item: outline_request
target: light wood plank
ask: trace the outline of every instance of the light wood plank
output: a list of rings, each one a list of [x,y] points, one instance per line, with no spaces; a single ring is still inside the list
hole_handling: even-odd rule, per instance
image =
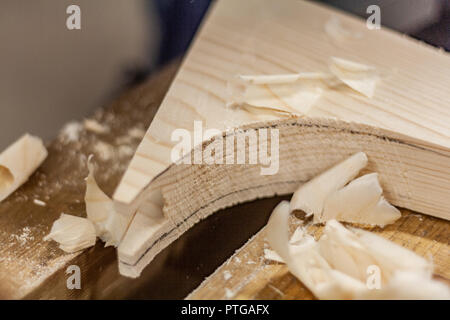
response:
[[[255,1],[221,0],[214,5],[196,38],[161,106],[114,194],[118,212],[132,220],[136,213],[146,215],[139,209],[148,195],[160,189],[165,200],[163,234],[170,234],[152,241],[143,240],[147,247],[136,250],[134,256],[125,246],[119,247],[119,259],[136,268],[128,274],[129,265],[119,264],[127,275],[136,276],[155,255],[197,221],[218,209],[259,197],[290,193],[309,174],[322,170],[333,161],[352,150],[368,151],[376,170],[386,177],[384,183],[388,198],[397,205],[440,217],[447,217],[449,211],[448,188],[450,133],[449,91],[446,84],[450,83],[450,58],[448,54],[387,29],[369,30],[363,20],[314,3],[290,0],[280,1]],[[392,142],[399,133],[403,142],[413,145],[412,149],[397,147],[377,141],[365,141],[362,146],[357,138],[342,136],[332,130],[320,140],[314,139],[313,132],[298,130],[283,136],[310,142],[284,145],[289,150],[296,147],[300,150],[295,156],[306,154],[310,157],[303,162],[286,159],[279,173],[273,177],[262,177],[250,168],[235,166],[230,174],[223,173],[219,166],[171,168],[171,147],[177,143],[170,140],[174,129],[183,128],[193,132],[194,121],[203,121],[204,130],[214,128],[222,131],[258,122],[259,116],[241,109],[226,108],[229,98],[227,82],[238,74],[274,74],[307,71],[326,71],[331,56],[341,57],[375,66],[382,76],[373,98],[369,99],[343,86],[325,92],[307,116],[314,118],[333,118],[380,128],[376,133]],[[362,37],[339,40],[331,37],[325,32],[325,24],[333,17],[338,17],[344,26],[350,30],[360,33]],[[418,157],[415,148],[423,148],[424,142],[432,153]],[[327,163],[315,159],[327,156],[326,148],[336,150]],[[209,181],[200,180],[205,174],[222,187],[218,187]],[[335,124],[340,129],[349,128],[345,122]],[[354,124],[354,130],[359,131],[366,127]],[[246,175],[247,181],[241,181],[237,175]],[[246,191],[240,191],[233,187],[239,184]],[[294,164],[299,166],[297,173],[291,168]],[[147,252],[145,258],[136,252]],[[318,120],[313,125],[325,124]],[[197,200],[184,200],[196,196]],[[190,182],[195,177],[199,183]]]

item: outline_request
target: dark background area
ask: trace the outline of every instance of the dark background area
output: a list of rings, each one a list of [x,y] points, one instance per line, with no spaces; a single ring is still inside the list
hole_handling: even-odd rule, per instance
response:
[[[420,1],[408,0],[395,0],[362,1],[330,0],[317,1],[336,7],[341,10],[346,11],[364,18],[368,17],[366,10],[367,6],[374,4],[379,5],[382,12],[382,25],[406,33],[413,37],[424,41],[435,46],[450,50],[450,1],[444,0],[435,1],[431,0]],[[158,64],[163,64],[178,56],[182,55],[186,50],[212,0],[179,1],[175,0],[156,0],[158,11],[161,17],[161,32],[162,36]]]

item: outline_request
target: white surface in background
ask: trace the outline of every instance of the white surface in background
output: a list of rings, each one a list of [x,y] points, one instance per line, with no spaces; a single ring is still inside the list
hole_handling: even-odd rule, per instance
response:
[[[118,87],[122,84],[124,71],[142,65],[151,65],[158,51],[157,18],[148,15],[149,2],[144,0],[76,0],[72,1],[60,0],[1,0],[0,8],[0,151],[27,131],[39,136],[46,140],[53,138],[65,123],[71,120],[79,120],[107,102]],[[71,4],[78,4],[81,9],[81,30],[66,30],[66,7]]]

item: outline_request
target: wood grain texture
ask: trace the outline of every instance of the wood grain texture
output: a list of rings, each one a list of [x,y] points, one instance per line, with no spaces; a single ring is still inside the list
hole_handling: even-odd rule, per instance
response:
[[[269,247],[265,240],[265,228],[259,232],[246,244],[231,257],[186,298],[194,300],[201,299],[299,299],[306,300],[315,299],[314,295],[296,278],[292,275],[284,264],[266,260],[264,256],[264,249]],[[406,210],[402,210],[402,218],[385,228],[373,228],[373,231],[390,240],[409,249],[426,258],[433,260],[435,267],[435,278],[450,285],[450,222],[444,220],[422,215]],[[323,227],[312,226],[308,230],[317,238],[320,234]],[[293,218],[291,224],[292,230],[301,223],[301,219]]]
[[[367,29],[365,21],[310,2],[288,0],[284,1],[244,1],[230,0],[217,2],[207,17],[155,117],[114,194],[117,211],[132,223],[119,248],[119,266],[122,273],[135,278],[157,253],[197,222],[217,210],[245,201],[291,192],[302,182],[354,151],[368,151],[374,164],[373,168],[385,176],[384,185],[390,201],[397,205],[440,217],[448,217],[449,208],[448,189],[450,133],[448,107],[450,96],[445,84],[450,81],[450,66],[450,56],[441,51],[386,29],[375,31]],[[344,120],[333,125],[325,120],[298,121],[294,129],[285,133],[281,140],[285,148],[279,152],[282,160],[280,172],[272,177],[262,177],[255,172],[260,169],[238,165],[230,169],[219,166],[172,166],[171,151],[176,142],[171,140],[173,130],[181,128],[193,133],[194,121],[202,121],[203,130],[211,128],[229,132],[233,128],[255,124],[255,128],[262,128],[259,115],[240,108],[230,108],[226,106],[230,99],[228,92],[229,80],[239,74],[277,74],[327,70],[331,56],[341,57],[375,66],[381,75],[374,98],[369,99],[344,86],[326,90],[307,116],[314,119],[327,118]],[[325,32],[325,25],[332,17],[338,17],[345,28],[361,35],[354,38],[334,38]],[[164,201],[164,209],[149,209],[146,199],[160,193]],[[437,152],[419,156],[417,151],[424,144]],[[309,126],[332,129],[327,132],[302,129]],[[397,134],[406,145],[400,147],[395,143]],[[365,125],[371,126],[362,136],[358,134]],[[272,127],[283,127],[288,124],[280,122]]]
[[[140,207],[125,238],[119,247],[119,267],[122,274],[136,278],[142,270],[165,247],[202,219],[219,210],[236,204],[261,198],[293,193],[299,186],[321,172],[357,152],[364,151],[370,160],[363,173],[377,172],[386,197],[392,204],[448,219],[450,204],[448,200],[450,175],[449,167],[450,151],[445,148],[382,129],[364,125],[328,119],[306,118],[277,120],[243,126],[240,131],[232,131],[224,134],[226,140],[228,136],[244,136],[251,130],[257,132],[269,128],[278,132],[279,169],[275,175],[260,175],[260,165],[247,164],[237,165],[198,165],[176,164],[172,165],[152,183],[152,192],[160,189],[164,202],[163,211],[159,210],[159,226],[144,217],[154,215],[157,210],[146,210],[147,206]],[[212,141],[207,141],[186,156],[193,158],[197,151],[204,148]],[[223,158],[238,152],[235,144],[232,151],[226,149]],[[272,140],[263,140],[270,148]],[[257,153],[256,150],[247,150],[249,155]],[[142,193],[143,198],[151,193]]]
[[[331,117],[368,124],[398,132],[443,146],[450,147],[449,109],[450,92],[447,88],[450,81],[450,58],[448,54],[386,29],[375,31],[367,30],[365,21],[313,3],[292,0],[280,1],[250,1],[229,0],[217,2],[197,36],[184,62],[147,133],[116,191],[114,196],[117,201],[129,203],[160,173],[171,163],[170,152],[175,143],[171,139],[171,132],[178,128],[193,130],[193,120],[204,121],[205,128],[216,128],[220,130],[258,121],[255,116],[244,111],[226,108],[227,97],[227,81],[239,74],[273,74],[294,73],[302,71],[327,71],[330,57],[337,56],[367,63],[376,67],[383,75],[373,99],[366,98],[346,88],[326,91],[309,115],[315,117]],[[329,37],[324,30],[325,23],[332,17],[339,17],[345,27],[362,35],[357,39],[338,40]]]
[[[143,157],[136,153],[134,164],[127,169],[121,184],[125,189],[123,201],[131,199],[156,175],[167,167],[168,152],[173,144],[168,142],[173,128],[183,127],[192,131],[193,120],[203,120],[206,127],[225,128],[257,121],[256,117],[244,111],[224,109],[226,97],[226,79],[238,73],[282,73],[300,71],[324,71],[330,54],[374,64],[387,74],[376,91],[374,100],[369,100],[344,88],[326,93],[312,111],[315,116],[337,117],[366,123],[400,132],[448,152],[448,106],[449,60],[448,55],[387,30],[372,33],[357,19],[345,16],[340,16],[345,25],[363,32],[363,40],[352,39],[339,42],[329,39],[323,31],[323,23],[336,12],[311,4],[291,1],[281,2],[280,7],[273,7],[276,1],[245,1],[229,0],[219,2],[204,25],[162,105],[140,148],[144,150]],[[76,256],[63,254],[54,243],[43,243],[42,239],[61,212],[84,216],[83,194],[84,190],[84,178],[87,174],[84,157],[80,162],[79,154],[95,153],[99,164],[109,168],[108,175],[96,175],[100,185],[108,195],[112,193],[131,155],[105,160],[101,158],[105,145],[95,148],[100,140],[117,148],[121,144],[115,139],[125,136],[126,130],[136,125],[148,126],[169,84],[172,74],[156,78],[116,102],[111,111],[96,115],[96,119],[112,128],[111,135],[100,136],[82,131],[80,144],[57,141],[50,146],[50,157],[35,175],[12,197],[0,205],[0,240],[7,245],[0,247],[0,297],[65,298],[122,297],[139,286],[144,282],[128,280],[118,275],[113,248],[103,249],[100,243],[94,248]],[[87,290],[80,292],[68,292],[65,287],[65,266],[72,262],[83,265],[83,277],[90,279]],[[448,162],[440,162],[441,167],[434,167],[434,159],[424,173],[417,165],[416,178],[420,181],[433,175],[426,174],[439,168],[437,184],[430,189],[449,197],[439,182],[447,186]],[[240,201],[274,194],[274,189],[261,187],[236,198],[226,199],[207,210],[214,210]],[[385,172],[402,181],[400,173],[385,162]],[[289,193],[298,185],[299,180],[279,188],[281,193]],[[46,201],[48,205],[43,208],[31,204],[33,197]],[[164,253],[152,262],[164,270]],[[315,166],[304,172],[305,178],[312,176],[319,167]],[[335,159],[331,158],[320,164],[326,166],[344,154],[338,154]],[[408,151],[414,164],[418,162],[414,151]],[[427,194],[417,198],[417,203],[427,201]],[[138,140],[127,142],[132,149],[137,146]],[[102,270],[107,272],[101,277],[95,278]],[[213,170],[204,177],[215,177]],[[146,174],[139,173],[141,164]]]

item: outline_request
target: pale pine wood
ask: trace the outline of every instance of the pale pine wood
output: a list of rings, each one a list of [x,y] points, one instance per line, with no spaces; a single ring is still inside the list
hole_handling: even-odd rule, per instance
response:
[[[450,112],[448,108],[450,100],[450,57],[446,53],[386,29],[375,31],[367,29],[365,21],[313,3],[292,0],[280,1],[255,1],[222,0],[217,2],[211,10],[163,102],[114,194],[118,212],[131,222],[130,230],[143,230],[154,228],[152,232],[142,231],[142,238],[127,234],[119,248],[119,266],[123,274],[134,277],[168,244],[199,220],[218,209],[259,197],[290,193],[300,183],[339,159],[349,155],[349,150],[369,151],[375,169],[386,177],[384,185],[390,199],[394,204],[436,216],[449,217],[449,180]],[[382,77],[371,100],[343,86],[326,91],[309,113],[309,117],[333,118],[374,126],[370,129],[356,124],[350,129],[346,123],[340,122],[320,140],[314,140],[314,132],[298,131],[285,134],[310,142],[302,145],[292,143],[289,148],[299,148],[299,157],[313,149],[305,163],[286,158],[281,173],[273,177],[262,177],[250,168],[235,166],[233,173],[227,174],[218,166],[169,168],[172,147],[171,134],[177,127],[193,131],[194,120],[203,121],[204,129],[215,128],[223,131],[260,121],[260,116],[241,109],[229,109],[228,81],[238,74],[280,74],[307,71],[325,71],[332,55],[376,66]],[[374,131],[391,143],[399,133],[403,140],[414,147],[393,147],[376,139],[359,144],[358,138],[352,139],[335,132],[342,129]],[[153,223],[141,224],[156,213],[141,208],[148,195],[160,191],[165,201],[165,208],[158,218],[161,227],[155,229]],[[331,38],[323,29],[331,17],[338,17],[345,28],[362,35],[356,38],[339,39]],[[331,147],[334,153],[328,160],[318,161],[312,154],[324,156]],[[420,155],[415,148],[425,144],[433,152]],[[238,185],[242,188],[229,195],[230,186]],[[205,171],[210,180],[200,179]],[[239,175],[246,175],[246,180],[238,179]],[[196,185],[193,177],[203,182]],[[296,172],[290,165],[299,165]],[[325,124],[319,120],[314,125]]]
[[[97,166],[96,178],[99,185],[108,195],[112,194],[131,159],[132,153],[119,153],[124,146],[132,151],[136,150],[140,139],[129,135],[129,130],[148,127],[180,63],[176,61],[158,72],[142,85],[126,92],[103,110],[98,110],[93,119],[110,130],[104,134],[95,133],[82,128],[77,141],[67,141],[62,134],[52,142],[47,144],[48,157],[29,180],[0,204],[0,299],[105,299],[130,298],[136,293],[154,285],[154,271],[150,270],[137,281],[120,276],[117,267],[117,254],[113,247],[104,248],[104,243],[98,240],[96,246],[74,254],[68,254],[58,248],[58,244],[52,241],[43,241],[43,237],[49,233],[53,223],[63,213],[86,217],[84,201],[87,171],[86,163],[88,155],[94,154],[94,162]],[[81,268],[82,290],[69,290],[66,285],[67,275],[65,271],[69,265],[77,265]],[[101,152],[95,147],[100,143],[105,143],[111,152],[110,158],[101,158]],[[34,203],[34,198],[45,202],[46,206],[39,206]],[[166,272],[170,267],[161,263]]]
[[[185,299],[195,300],[200,299],[299,299],[306,300],[315,299],[314,295],[297,279],[292,275],[284,264],[266,260],[264,256],[264,248],[269,248],[265,238],[265,227],[221,266]],[[444,220],[418,214],[402,209],[402,218],[390,225],[382,229],[374,227],[373,231],[390,240],[411,250],[428,259],[433,259],[435,270],[435,277],[445,283],[450,284],[450,262],[448,258],[450,254],[449,230],[450,222]],[[317,237],[324,227],[311,226],[308,230]],[[299,224],[301,220],[293,218],[291,226],[293,230]]]
[[[145,224],[146,219],[141,217],[155,215],[155,210],[146,211],[145,206],[141,206],[127,234],[119,247],[119,265],[121,273],[128,276],[136,277],[151,260],[164,248],[200,220],[221,209],[235,204],[260,198],[293,193],[301,184],[356,152],[365,151],[370,161],[364,172],[378,172],[385,196],[393,204],[449,219],[449,206],[448,195],[450,191],[450,173],[449,168],[450,150],[382,129],[364,125],[334,120],[308,118],[304,119],[297,118],[258,123],[242,127],[243,131],[226,133],[226,135],[244,135],[247,129],[257,130],[267,128],[279,130],[279,170],[277,174],[264,176],[260,175],[260,166],[252,165],[172,165],[153,182],[153,190],[142,195],[149,195],[160,189],[164,200],[163,213],[159,214],[159,229],[153,224]],[[193,158],[194,149],[189,156]],[[227,150],[224,157],[231,152]],[[209,143],[205,141],[203,148]]]
[[[347,89],[327,91],[309,116],[337,117],[344,120],[364,123],[392,130],[444,146],[450,146],[449,110],[450,94],[448,87],[450,80],[450,58],[447,54],[386,29],[375,31],[368,30],[363,21],[312,3],[291,0],[283,1],[247,1],[229,0],[218,1],[198,35],[158,112],[119,186],[115,193],[115,199],[127,203],[133,200],[152,179],[170,164],[170,151],[175,142],[170,141],[172,131],[177,128],[193,130],[193,120],[203,120],[208,128],[224,129],[255,121],[248,113],[227,109],[227,80],[238,74],[269,74],[292,73],[303,71],[326,71],[331,56],[344,57],[374,65],[386,74],[379,84],[374,99],[368,99]],[[338,16],[347,27],[363,34],[360,38],[337,43],[324,32],[324,25],[331,16]]]

